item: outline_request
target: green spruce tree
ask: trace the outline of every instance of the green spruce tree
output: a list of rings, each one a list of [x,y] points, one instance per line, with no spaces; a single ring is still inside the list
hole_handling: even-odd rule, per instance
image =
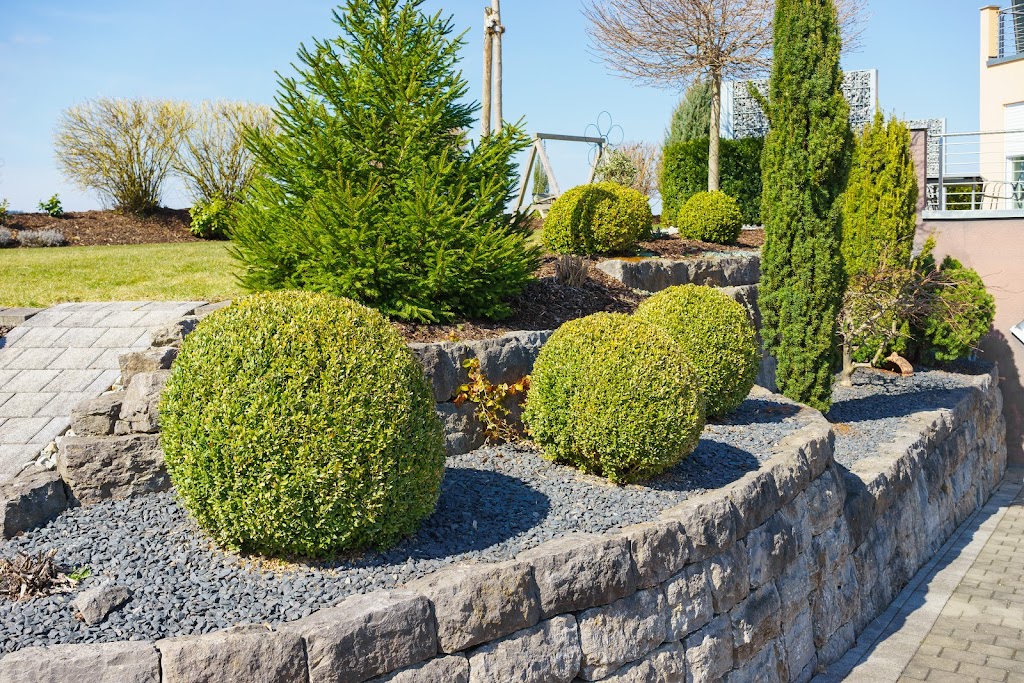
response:
[[[842,252],[845,272],[848,278],[874,273],[887,259],[892,266],[909,267],[916,226],[917,178],[910,150],[910,133],[905,123],[895,118],[886,121],[883,113],[879,112],[857,138],[849,180],[843,201]]]
[[[830,407],[837,351],[836,343],[837,315],[842,301],[844,282],[840,254],[841,195],[848,177],[852,135],[848,121],[849,106],[841,91],[840,30],[833,0],[777,0],[774,22],[774,49],[767,110],[770,126],[762,159],[763,192],[762,213],[765,229],[760,296],[766,346],[778,359],[778,385],[785,395],[824,411]]]
[[[711,82],[696,81],[687,90],[673,113],[671,122],[663,146],[667,148],[674,143],[695,140],[708,139],[712,110],[712,103],[713,95]]]
[[[353,298],[396,318],[427,323],[456,317],[501,318],[511,311],[505,300],[521,291],[538,264],[538,250],[529,248],[519,218],[504,213],[519,183],[512,157],[528,145],[518,126],[508,126],[471,148],[466,139],[478,106],[466,102],[467,84],[456,67],[462,39],[452,37],[452,20],[420,11],[425,0],[348,0],[333,14],[341,36],[300,47],[297,77],[281,77],[274,115],[281,132],[272,136],[248,135],[247,143],[263,170],[248,192],[233,234],[236,255],[246,267],[241,281],[250,290],[309,289]]]

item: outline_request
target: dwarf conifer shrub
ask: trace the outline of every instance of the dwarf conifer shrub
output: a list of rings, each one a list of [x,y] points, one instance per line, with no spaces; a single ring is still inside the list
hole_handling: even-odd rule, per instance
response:
[[[544,225],[543,239],[545,247],[550,251],[558,254],[591,255],[626,251],[632,248],[639,239],[650,232],[653,220],[648,198],[639,192],[611,181],[573,187],[553,203]]]
[[[299,49],[297,77],[282,77],[275,108],[276,135],[248,135],[248,147],[261,171],[249,187],[232,232],[237,256],[245,266],[241,284],[254,291],[289,289],[315,290],[352,298],[396,318],[419,322],[437,322],[459,317],[499,319],[512,313],[506,300],[521,292],[538,266],[538,250],[526,246],[527,232],[519,217],[504,213],[519,184],[513,156],[529,144],[519,128],[511,124],[471,146],[465,131],[472,129],[476,107],[466,99],[468,87],[457,68],[461,40],[452,38],[452,20],[422,12],[423,0],[346,0],[334,15],[341,35]]]
[[[650,478],[674,466],[695,449],[704,425],[704,401],[699,379],[684,351],[663,331],[643,320],[621,314],[600,313],[566,323],[556,331],[542,349],[533,370],[524,418],[530,432],[548,459],[572,465],[588,473],[601,475],[617,483],[630,483]]]
[[[282,292],[246,297],[208,316],[182,345],[161,403],[161,440],[169,473],[186,508],[216,541],[226,547],[260,554],[319,557],[370,547],[383,548],[416,531],[438,500],[444,464],[443,438],[432,394],[420,367],[401,338],[382,315],[352,301],[318,293]]]
[[[658,326],[668,334],[686,353],[701,381],[704,392],[707,416],[714,417],[725,415],[733,411],[742,403],[755,383],[761,356],[755,329],[742,305],[716,289],[694,285],[683,285],[663,290],[642,303],[636,311],[636,317]]]
[[[937,300],[930,313],[913,335],[920,348],[920,354],[925,361],[952,361],[968,356],[977,346],[983,336],[989,332],[995,317],[995,299],[986,289],[984,282],[976,271],[966,267],[957,259],[947,256],[938,267],[940,284],[936,286]],[[935,260],[931,253],[934,242],[929,242],[915,265],[922,270],[935,269]]]
[[[730,244],[736,241],[742,229],[743,217],[738,204],[734,198],[720,191],[700,192],[692,196],[680,210],[675,222],[681,236],[690,239],[720,244]]]

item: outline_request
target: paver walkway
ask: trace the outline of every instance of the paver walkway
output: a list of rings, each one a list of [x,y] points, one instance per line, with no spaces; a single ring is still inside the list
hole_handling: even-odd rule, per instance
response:
[[[0,343],[0,482],[9,480],[34,459],[47,445],[68,428],[72,409],[81,401],[98,396],[110,387],[119,378],[118,359],[122,353],[150,346],[149,330],[186,315],[205,302],[119,302],[64,304],[45,310],[9,332]]]
[[[882,616],[863,633],[856,647],[825,675],[818,676],[814,683],[915,683],[919,681],[969,683],[1024,683],[1024,470],[1013,469],[986,507],[965,523]]]

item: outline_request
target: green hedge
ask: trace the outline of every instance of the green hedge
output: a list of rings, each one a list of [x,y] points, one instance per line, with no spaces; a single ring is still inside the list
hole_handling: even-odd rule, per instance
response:
[[[534,366],[524,419],[534,440],[542,447],[545,456],[553,461],[567,463],[589,473],[601,475],[617,483],[637,482],[666,471],[694,450],[704,425],[704,399],[697,373],[681,348],[661,329],[632,316],[609,313],[599,313],[563,324],[543,347]]]
[[[544,224],[543,240],[545,248],[554,253],[582,255],[604,254],[631,250],[638,240],[650,232],[653,221],[648,198],[635,190],[610,181],[574,187],[563,194],[553,203]]]
[[[742,211],[744,224],[761,225],[761,198],[762,188],[760,158],[764,143],[762,138],[744,138],[735,140],[721,139],[720,158],[721,179],[720,189],[737,200]],[[670,143],[664,150],[660,189],[663,206],[662,216],[675,217],[685,202],[695,194],[708,189],[708,139],[706,138]]]
[[[709,417],[722,416],[735,410],[748,395],[756,380],[761,357],[755,329],[742,305],[714,288],[694,285],[682,285],[663,290],[642,303],[636,312],[636,317],[660,327],[684,350],[700,378],[704,391],[706,412]]]
[[[219,544],[233,549],[271,555],[327,557],[340,552],[387,546],[416,531],[437,504],[444,465],[443,437],[431,391],[422,370],[397,332],[382,315],[351,301],[317,293],[284,292],[246,297],[209,316],[183,343],[161,403],[162,439],[168,471],[186,508]]]
[[[697,192],[683,206],[677,215],[675,225],[679,230],[681,236],[685,238],[720,244],[730,244],[735,243],[741,232],[743,223],[743,216],[735,199],[720,191],[713,192]]]
[[[921,347],[921,355],[925,361],[951,361],[968,356],[976,348],[982,337],[989,332],[995,317],[995,299],[987,291],[983,280],[975,270],[968,268],[955,258],[948,256],[943,260],[939,269],[951,286],[940,286],[938,294],[940,302],[915,335]],[[949,315],[950,310],[959,312],[952,320]]]

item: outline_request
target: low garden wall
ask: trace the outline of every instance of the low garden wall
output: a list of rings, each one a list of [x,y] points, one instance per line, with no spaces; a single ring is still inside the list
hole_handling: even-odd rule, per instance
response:
[[[651,292],[658,292],[676,285],[693,284],[720,287],[734,287],[758,284],[760,277],[760,255],[758,251],[715,254],[704,254],[700,258],[682,259],[654,258],[633,258],[611,259],[597,263],[597,268],[631,288]]]
[[[104,680],[165,682],[230,680],[269,681],[485,682],[598,680],[624,682],[667,680],[725,681],[808,681],[819,667],[836,661],[962,521],[987,499],[1004,472],[1006,452],[1000,393],[994,373],[977,377],[954,409],[916,414],[894,437],[888,449],[860,460],[850,472],[834,463],[832,430],[820,414],[804,408],[800,430],[780,443],[768,463],[729,486],[691,499],[649,522],[601,535],[577,535],[554,540],[504,563],[456,565],[406,585],[402,590],[355,596],[301,620],[276,627],[246,626],[205,635],[163,640],[23,649],[0,659],[0,681]]]

